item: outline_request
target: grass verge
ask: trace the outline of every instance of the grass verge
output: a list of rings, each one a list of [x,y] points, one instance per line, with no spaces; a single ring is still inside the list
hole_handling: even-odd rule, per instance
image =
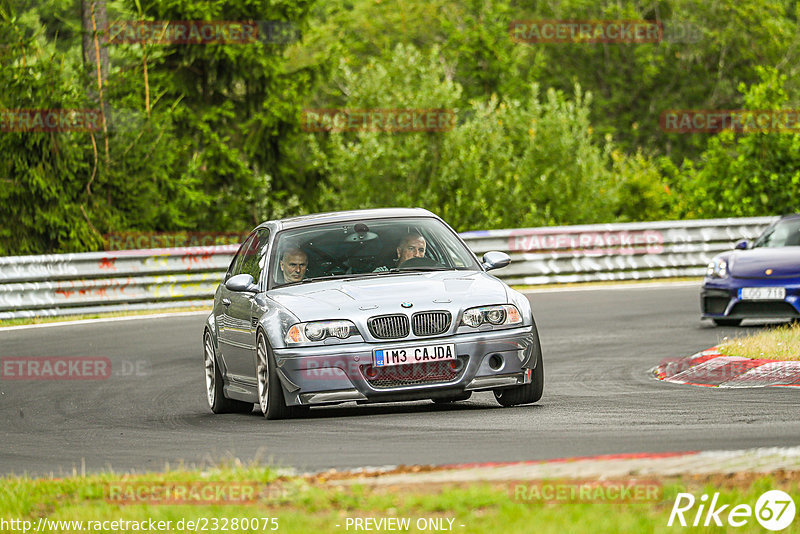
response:
[[[58,479],[37,479],[8,477],[0,479],[0,524],[5,532],[22,531],[1,520],[29,521],[33,531],[38,524],[41,532],[76,532],[99,531],[138,532],[142,530],[169,532],[205,531],[250,532],[354,532],[354,519],[409,518],[409,532],[431,531],[434,524],[456,532],[528,532],[549,533],[578,532],[673,532],[675,528],[666,526],[678,492],[688,492],[698,497],[719,492],[719,504],[746,504],[754,508],[759,496],[767,490],[782,489],[800,504],[800,472],[780,472],[767,476],[746,474],[742,476],[727,475],[684,480],[647,478],[658,483],[659,491],[647,502],[541,500],[518,488],[530,488],[534,481],[388,486],[365,484],[346,485],[318,478],[282,476],[273,469],[240,467],[141,475],[104,474]],[[179,495],[176,489],[193,487],[201,502],[155,503],[151,496]],[[237,487],[256,487],[252,501],[245,503],[220,497],[219,487],[228,488],[221,495],[235,495],[228,490]],[[168,528],[136,528],[130,523],[109,524],[114,520],[133,522],[147,521],[160,522]],[[754,516],[736,532],[763,532]],[[697,506],[685,515],[691,524],[697,510]],[[203,498],[203,487],[213,489]],[[48,520],[41,527],[40,518]]]
[[[719,352],[728,356],[737,356],[758,359],[790,360],[795,361],[800,360],[800,323],[792,323],[787,325],[780,325],[757,333],[728,340],[719,345]]]

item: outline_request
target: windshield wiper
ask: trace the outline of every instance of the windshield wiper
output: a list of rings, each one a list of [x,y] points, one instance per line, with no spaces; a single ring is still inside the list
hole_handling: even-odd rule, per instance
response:
[[[399,268],[395,267],[387,270],[380,271],[376,271],[370,274],[376,274],[380,275],[404,273],[421,272],[446,271],[455,270],[469,270],[471,269],[460,267],[419,267]]]
[[[453,268],[447,267],[411,267],[409,268],[400,268],[398,272],[414,272],[439,271],[443,271],[454,270]]]

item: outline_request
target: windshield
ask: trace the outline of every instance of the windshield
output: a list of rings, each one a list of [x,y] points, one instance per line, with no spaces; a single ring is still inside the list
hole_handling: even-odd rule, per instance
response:
[[[757,239],[752,248],[765,247],[773,248],[791,246],[800,246],[800,218],[794,218],[779,221],[768,229]]]
[[[277,237],[275,249],[277,253],[272,261],[270,281],[272,287],[289,284],[314,282],[323,279],[374,276],[400,272],[448,270],[480,270],[475,257],[460,241],[447,226],[437,219],[427,218],[402,218],[342,222],[282,231]]]

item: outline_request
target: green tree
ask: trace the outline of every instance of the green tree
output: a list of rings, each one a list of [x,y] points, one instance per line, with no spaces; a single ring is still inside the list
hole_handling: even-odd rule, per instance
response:
[[[336,82],[347,96],[347,108],[448,108],[459,114],[459,123],[449,132],[411,133],[366,131],[330,133],[327,141],[321,133],[308,137],[318,163],[330,178],[323,200],[328,209],[421,205],[439,213],[459,229],[518,227],[522,225],[562,224],[613,220],[618,190],[608,168],[608,147],[595,145],[588,118],[591,99],[577,88],[572,100],[552,89],[540,97],[538,86],[532,86],[525,101],[475,100],[468,109],[458,109],[461,86],[447,77],[448,68],[435,48],[425,55],[413,47],[398,45],[384,63],[375,59],[358,71],[343,65]]]
[[[682,203],[679,207],[679,215],[686,217],[719,217],[758,216],[800,211],[800,134],[793,132],[765,132],[737,133],[725,131],[708,139],[708,146],[697,162],[687,160],[679,171],[673,170],[682,192]],[[745,110],[777,110],[795,107],[785,89],[787,77],[773,68],[758,69],[762,81],[749,87],[742,83],[739,89],[744,94]]]

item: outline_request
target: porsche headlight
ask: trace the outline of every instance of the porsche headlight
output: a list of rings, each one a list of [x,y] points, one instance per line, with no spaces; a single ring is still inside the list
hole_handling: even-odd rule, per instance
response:
[[[332,320],[328,321],[318,321],[294,324],[288,331],[285,337],[286,344],[293,344],[322,341],[327,338],[333,337],[341,339],[345,339],[358,333],[357,329],[351,321],[343,320]]]
[[[718,278],[726,278],[728,275],[728,266],[726,260],[722,259],[715,259],[708,265],[706,275],[707,277]]]
[[[507,304],[508,305],[488,306],[467,309],[462,316],[461,325],[477,328],[483,324],[490,324],[495,326],[521,324],[522,320],[521,316],[517,308],[513,305]]]

